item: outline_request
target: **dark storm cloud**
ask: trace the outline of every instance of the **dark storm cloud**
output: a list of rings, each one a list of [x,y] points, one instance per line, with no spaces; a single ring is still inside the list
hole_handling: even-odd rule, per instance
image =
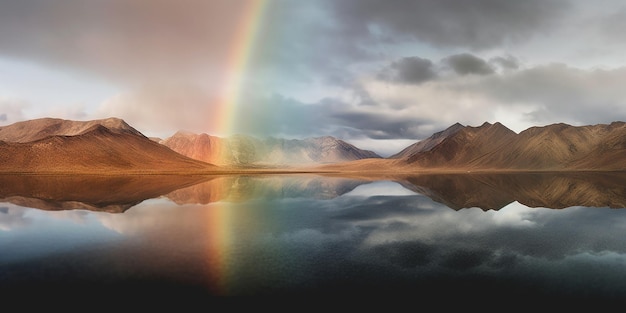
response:
[[[431,135],[420,131],[420,125],[427,124],[430,122],[417,116],[395,116],[390,114],[386,116],[379,113],[351,111],[341,111],[337,112],[330,112],[328,118],[337,125],[341,125],[347,128],[358,130],[352,135],[356,137],[360,134],[372,139],[394,139],[403,138],[410,139],[427,137]]]
[[[468,47],[476,49],[491,48],[507,42],[523,41],[538,32],[546,32],[570,7],[563,1],[544,1],[540,0],[520,1],[474,0],[457,1],[453,0],[344,0],[329,2],[336,19],[342,23],[344,31],[353,38],[377,37],[377,39],[390,41],[412,39],[430,43],[436,46],[449,47]]]
[[[405,57],[391,63],[388,68],[385,69],[379,73],[378,78],[384,80],[401,83],[414,84],[418,84],[432,79],[436,77],[436,73],[434,69],[432,61],[415,56],[413,57]]]
[[[431,135],[430,130],[425,130],[424,126],[432,125],[433,121],[416,116],[404,114],[394,114],[393,110],[383,112],[377,103],[370,103],[366,105],[360,103],[355,106],[335,98],[326,98],[314,103],[304,103],[295,99],[273,94],[272,97],[247,101],[252,104],[240,113],[237,131],[250,134],[277,136],[285,135],[301,137],[331,135],[343,139],[359,138],[384,139],[395,139],[402,138],[407,139],[424,138]],[[272,108],[271,114],[266,111],[267,106]]]
[[[443,59],[442,62],[448,65],[455,72],[460,75],[474,74],[481,75],[488,75],[494,73],[494,69],[484,60],[471,54],[467,53],[452,55],[448,57]]]

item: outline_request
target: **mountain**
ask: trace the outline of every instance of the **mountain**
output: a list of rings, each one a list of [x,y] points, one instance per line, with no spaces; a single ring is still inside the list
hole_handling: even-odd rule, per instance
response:
[[[452,126],[446,136],[441,135],[433,140],[432,144],[424,146],[429,148],[423,149],[405,157],[407,163],[423,167],[463,167],[490,152],[495,151],[515,138],[517,134],[500,123],[491,124],[486,122],[478,127],[469,127],[471,126],[460,127],[456,124]]]
[[[449,137],[453,135],[465,127],[459,123],[455,123],[455,124],[444,130],[433,134],[433,135],[426,139],[417,142],[407,147],[398,153],[391,156],[388,158],[396,159],[400,159],[407,158],[415,154],[420,152],[429,151],[443,141]]]
[[[382,158],[372,151],[362,150],[344,141],[330,136],[301,139],[294,139],[271,138],[260,139],[250,136],[238,135],[224,138],[202,134],[197,134],[186,132],[177,132],[172,136],[161,141],[160,143],[183,155],[206,162],[221,165],[263,165],[267,166],[288,165],[302,165],[326,163],[335,163],[368,158]]]
[[[542,127],[532,127],[522,132],[518,135],[502,149],[494,150],[472,163],[470,167],[481,168],[535,169],[551,170],[574,169],[608,169],[612,170],[625,168],[626,146],[626,124],[622,122],[616,122],[609,125],[604,124],[581,126],[573,126],[561,123],[549,125]]]
[[[626,170],[626,122],[614,122],[613,123],[581,126],[576,126],[560,123],[539,127],[531,127],[517,134],[499,123],[485,123],[478,127],[463,126],[458,123],[441,132],[408,147],[391,157],[398,160],[395,164],[411,168],[459,170],[587,170]]]
[[[3,140],[0,144],[0,172],[9,173],[21,172],[54,173],[104,173],[108,174],[125,173],[159,173],[202,172],[217,170],[216,166],[186,157],[148,138],[121,120],[111,119],[82,122],[53,119],[40,119],[18,123],[0,128]]]
[[[205,134],[197,134],[180,131],[168,138],[158,141],[160,143],[179,153],[187,156],[191,158],[214,164],[218,164],[222,163],[221,158],[224,149],[225,143],[220,137],[212,136]]]
[[[77,121],[54,118],[42,118],[19,122],[6,126],[0,127],[0,141],[17,142],[30,142],[46,138],[52,136],[72,136],[79,135],[89,130],[95,125],[100,125],[105,127],[113,133],[126,133],[144,137],[144,135],[119,118],[113,118],[85,121]]]

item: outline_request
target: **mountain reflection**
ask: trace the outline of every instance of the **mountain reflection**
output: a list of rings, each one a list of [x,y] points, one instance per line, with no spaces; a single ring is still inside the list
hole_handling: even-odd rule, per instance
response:
[[[207,204],[211,202],[224,201],[239,202],[252,199],[297,198],[331,199],[344,194],[369,181],[360,180],[338,177],[327,177],[312,175],[255,175],[251,176],[241,175],[233,175],[214,178],[189,187],[178,189],[164,196],[179,204]]]
[[[164,197],[178,204],[206,204],[219,201],[240,202],[253,199],[295,198],[331,199],[352,191],[357,187],[378,180],[376,177],[355,179],[343,177],[312,175],[247,175],[201,176],[152,175],[138,176],[60,176],[0,175],[0,202],[9,202],[20,206],[52,211],[78,209],[116,213],[121,213],[147,199]],[[516,201],[528,207],[541,207],[557,209],[575,206],[622,208],[626,207],[626,173],[617,172],[595,173],[568,173],[448,174],[407,176],[388,178],[409,190],[421,194],[454,210],[475,207],[485,210],[498,210]]]
[[[68,176],[46,175],[41,176],[35,175],[0,175],[0,202],[9,202],[20,206],[52,211],[78,209],[116,213],[121,213],[147,199],[155,198],[172,191],[207,179],[199,176],[152,175],[132,176]]]
[[[50,211],[79,209],[115,213],[121,213],[148,199],[164,197],[178,204],[206,204],[219,201],[239,202],[259,198],[301,198],[330,199],[350,191],[368,181],[336,177],[307,176],[253,175],[211,176],[146,175],[132,176],[108,176],[0,175],[0,202],[8,202],[21,206]]]
[[[464,208],[476,207],[486,210],[498,210],[515,201],[530,207],[541,207],[559,209],[575,206],[622,208],[626,207],[626,173],[618,172],[552,172],[550,173],[466,174],[430,175],[423,175],[404,178],[398,181],[407,188],[427,196],[436,201],[456,210]]]

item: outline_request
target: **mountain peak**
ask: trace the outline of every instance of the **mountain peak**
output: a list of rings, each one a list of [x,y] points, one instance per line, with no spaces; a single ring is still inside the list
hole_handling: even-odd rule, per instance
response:
[[[447,138],[466,128],[466,127],[458,122],[441,131],[435,133],[429,137],[423,140],[421,140],[407,147],[398,153],[389,157],[393,159],[406,158],[410,156],[420,152],[429,151]]]
[[[138,136],[145,137],[144,135],[129,125],[123,120],[115,117],[85,121],[78,121],[47,117],[18,122],[6,126],[0,127],[0,140],[11,142],[27,142],[39,140],[52,136],[74,136],[79,135],[90,129],[93,125],[100,125],[109,129],[110,131],[118,133],[130,133]]]

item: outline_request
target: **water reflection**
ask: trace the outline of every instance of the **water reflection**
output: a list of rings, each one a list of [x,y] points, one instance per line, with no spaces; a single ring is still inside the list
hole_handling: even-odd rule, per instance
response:
[[[626,210],[615,210],[624,199],[621,175],[607,173],[600,175],[523,175],[490,177],[483,175],[398,177],[383,180],[314,176],[225,176],[204,178],[199,181],[181,179],[184,187],[176,190],[168,183],[135,183],[137,190],[114,189],[104,201],[84,196],[77,200],[44,189],[45,183],[35,182],[32,189],[2,186],[0,214],[0,292],[54,293],[69,295],[100,291],[109,295],[149,293],[153,296],[170,296],[175,293],[205,297],[219,295],[403,294],[427,299],[437,295],[508,297],[515,299],[541,296],[547,299],[621,299],[626,297],[626,226]],[[16,197],[41,200],[58,204],[52,211],[32,208],[12,201]],[[85,204],[81,209],[57,210],[72,200]],[[116,213],[104,212],[96,207],[132,206]],[[121,197],[124,201],[114,204],[113,197]]]
[[[454,209],[477,207],[487,210],[497,210],[515,201],[531,207],[541,207],[559,209],[574,206],[626,208],[626,173],[618,172],[589,173],[579,172],[569,173],[476,174],[423,175],[403,178],[403,186],[425,195]]]

